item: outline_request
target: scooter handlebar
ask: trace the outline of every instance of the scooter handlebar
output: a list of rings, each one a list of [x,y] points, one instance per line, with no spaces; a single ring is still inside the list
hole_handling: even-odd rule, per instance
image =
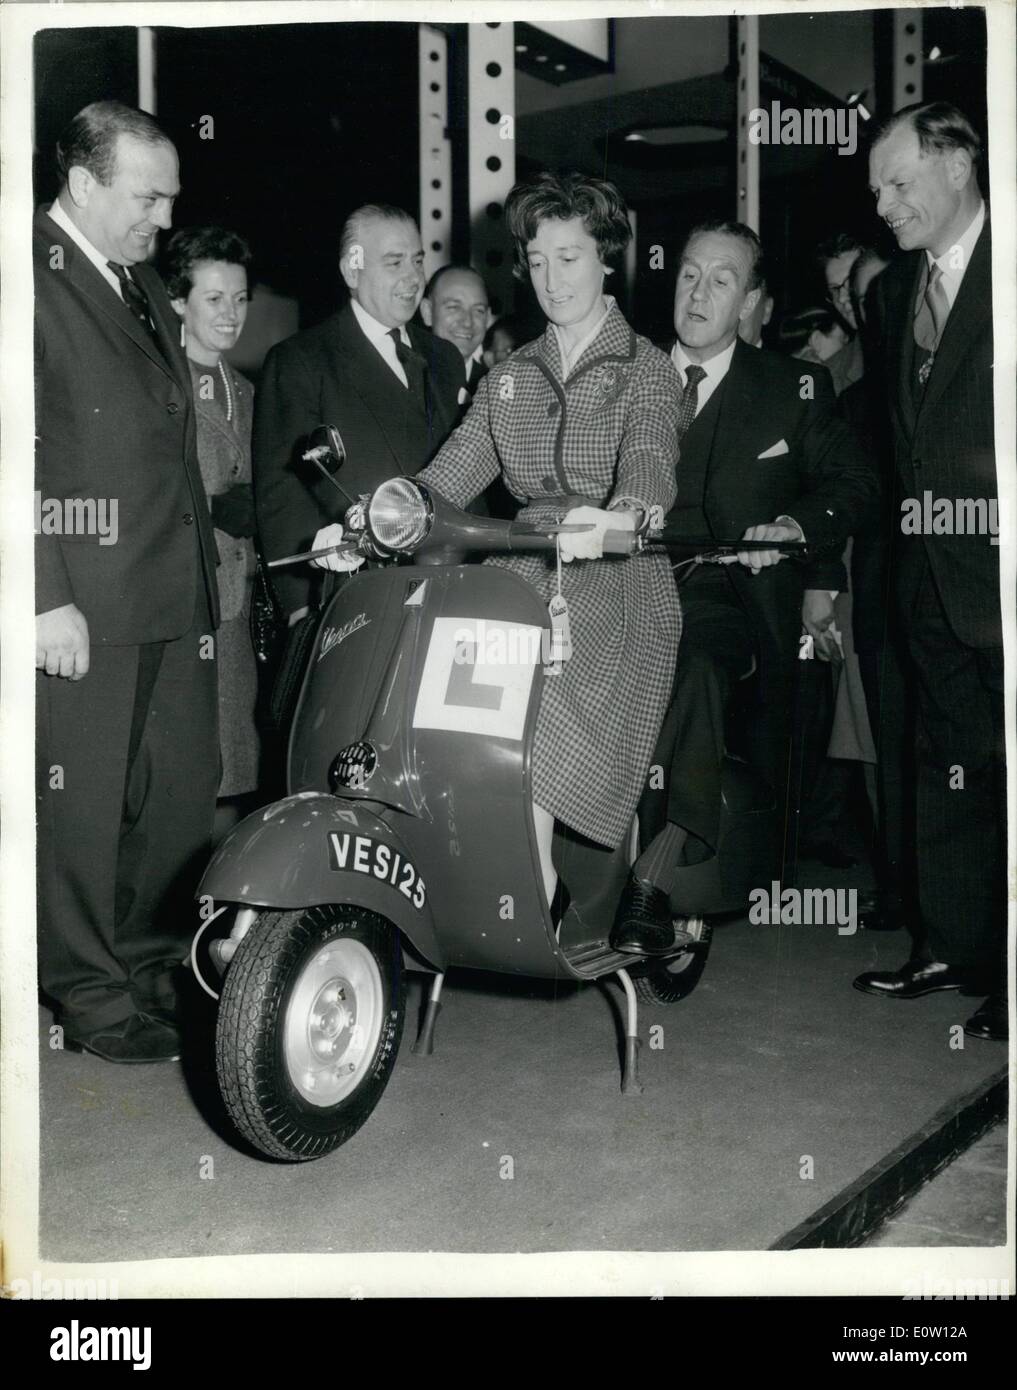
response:
[[[642,538],[635,531],[621,530],[607,530],[603,537],[603,554],[608,555],[632,555],[642,548]]]

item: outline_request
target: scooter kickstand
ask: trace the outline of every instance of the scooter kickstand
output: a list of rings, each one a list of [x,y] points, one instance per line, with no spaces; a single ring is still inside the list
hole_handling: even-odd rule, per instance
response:
[[[623,1094],[642,1094],[644,1089],[638,1078],[638,1056],[640,1045],[638,1034],[638,1015],[636,994],[627,970],[620,967],[616,972],[623,986],[626,997],[626,1031],[621,1090]]]
[[[434,978],[420,1031],[411,1049],[413,1055],[428,1056],[433,1054],[434,1031],[437,1018],[441,1008],[440,997],[444,980],[444,973],[437,973]]]

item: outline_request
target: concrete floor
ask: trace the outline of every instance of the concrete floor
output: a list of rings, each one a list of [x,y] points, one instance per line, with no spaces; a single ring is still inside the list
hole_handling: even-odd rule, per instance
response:
[[[1000,1122],[933,1178],[910,1199],[864,1243],[870,1247],[942,1247],[1004,1245],[1006,1240],[1005,1206],[1007,1171],[1007,1127]]]
[[[641,1035],[660,1024],[663,1049],[642,1048],[643,1096],[623,1097],[619,1090],[621,991],[616,984],[561,989],[494,976],[451,976],[432,1058],[415,1058],[409,1050],[422,996],[421,977],[413,977],[407,1028],[393,1078],[375,1113],[351,1143],[317,1163],[278,1166],[241,1149],[219,1106],[214,1084],[209,1014],[196,1022],[184,1064],[127,1068],[48,1048],[48,1013],[41,1017],[42,1188],[40,1249],[45,1259],[93,1261],[285,1251],[763,1250],[837,1194],[936,1113],[1007,1065],[1006,1045],[967,1040],[962,1050],[950,1048],[950,1032],[979,1002],[948,993],[901,1005],[865,996],[849,988],[858,970],[898,966],[908,945],[899,934],[839,936],[835,928],[753,926],[745,922],[719,927],[702,983],[686,1001],[670,1008],[641,1006]],[[1002,1192],[996,1175],[986,1190],[987,1220],[970,1230],[998,1240],[1003,1229]],[[911,1214],[906,1233],[935,1223]]]

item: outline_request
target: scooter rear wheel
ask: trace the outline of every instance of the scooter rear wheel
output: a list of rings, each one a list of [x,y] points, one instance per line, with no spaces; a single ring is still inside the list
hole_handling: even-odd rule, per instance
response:
[[[246,1140],[269,1157],[292,1162],[320,1158],[349,1140],[377,1105],[394,1065],[404,1022],[405,992],[398,932],[380,915],[352,905],[328,905],[287,912],[261,912],[240,943],[223,982],[216,1037],[216,1062],[220,1089],[231,1120]]]
[[[632,982],[637,995],[646,1002],[653,1004],[670,1004],[679,1002],[688,996],[698,983],[704,970],[711,943],[712,929],[702,918],[691,918],[678,923],[686,930],[695,934],[696,940],[681,954],[663,961],[650,961],[638,975],[632,973]]]

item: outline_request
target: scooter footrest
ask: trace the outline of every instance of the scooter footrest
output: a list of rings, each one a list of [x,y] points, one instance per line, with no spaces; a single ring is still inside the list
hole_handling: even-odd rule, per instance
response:
[[[628,968],[641,959],[630,954],[616,951],[603,939],[602,941],[584,943],[565,949],[563,953],[570,967],[583,977],[596,978],[622,968]]]

